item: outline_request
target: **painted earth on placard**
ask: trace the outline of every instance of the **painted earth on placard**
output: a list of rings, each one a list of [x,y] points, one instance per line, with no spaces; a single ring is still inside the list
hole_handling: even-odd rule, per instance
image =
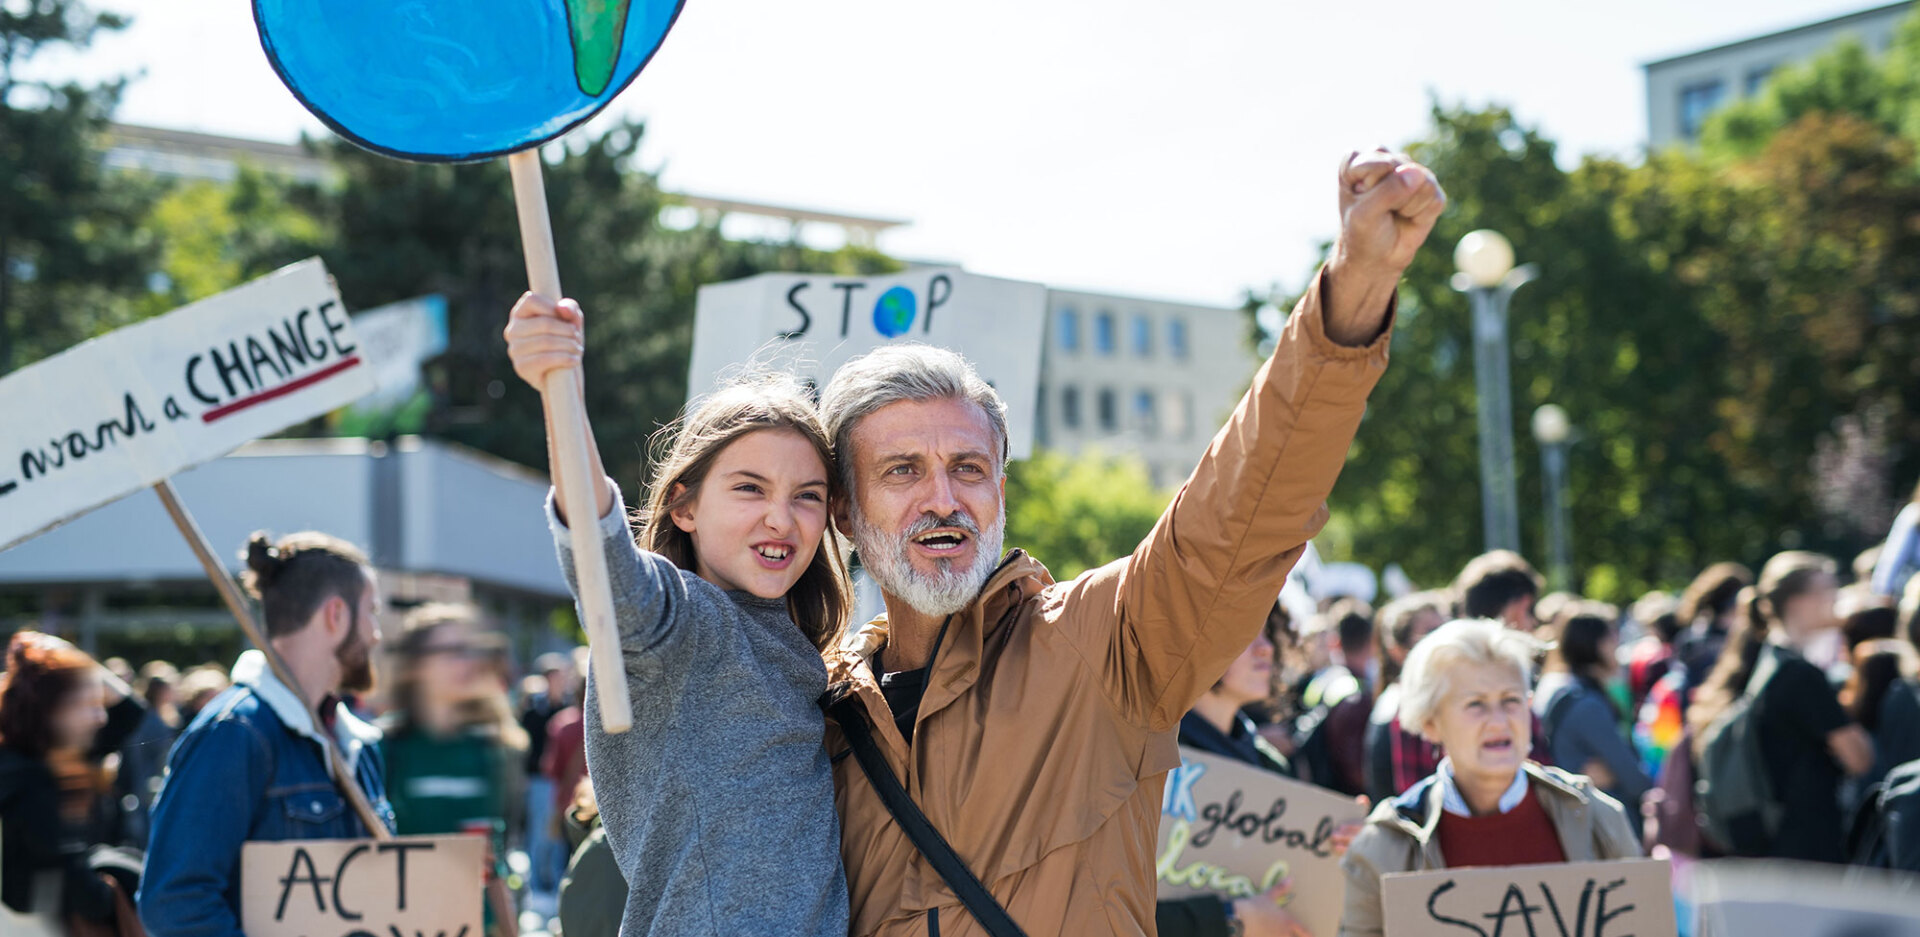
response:
[[[254,15],[269,62],[304,105],[337,133],[358,144],[392,156],[423,161],[455,161],[488,158],[549,141],[598,112],[634,79],[659,47],[678,14],[682,0],[253,0]]]

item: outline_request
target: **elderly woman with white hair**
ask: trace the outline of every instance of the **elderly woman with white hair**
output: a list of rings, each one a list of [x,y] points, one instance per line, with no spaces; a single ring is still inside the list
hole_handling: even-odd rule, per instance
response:
[[[1640,846],[1620,804],[1595,788],[1589,779],[1525,760],[1531,744],[1530,671],[1539,644],[1535,639],[1489,620],[1457,620],[1440,627],[1412,649],[1401,674],[1400,722],[1441,746],[1447,755],[1435,773],[1375,809],[1341,863],[1348,881],[1340,937],[1376,937],[1385,931],[1380,881],[1385,874],[1446,868],[1503,866],[1640,857]]]

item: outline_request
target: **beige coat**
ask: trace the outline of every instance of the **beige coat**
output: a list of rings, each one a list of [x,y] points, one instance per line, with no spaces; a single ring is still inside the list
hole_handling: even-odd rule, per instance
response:
[[[1438,785],[1425,781],[1403,796],[1377,805],[1341,863],[1346,876],[1345,908],[1339,932],[1340,937],[1382,937],[1385,928],[1380,879],[1386,874],[1447,868],[1435,833],[1442,811]],[[1641,857],[1641,845],[1619,803],[1593,786],[1587,777],[1526,761],[1523,767],[1557,833],[1568,862],[1578,862]]]
[[[860,629],[827,656],[831,679],[865,704],[880,748],[911,796],[1020,925],[1031,935],[1142,935],[1153,931],[1155,845],[1165,772],[1180,763],[1175,739],[1178,720],[1254,638],[1302,547],[1327,519],[1324,502],[1345,460],[1370,391],[1387,365],[1387,335],[1364,348],[1340,347],[1325,336],[1318,282],[1301,301],[1267,364],[1168,510],[1134,554],[1062,585],[1025,553],[1011,551],[972,606],[953,617],[935,654],[910,747],[897,729],[868,662],[886,637],[884,618]],[[886,812],[835,725],[828,728],[850,889],[853,937],[966,936],[983,932]]]

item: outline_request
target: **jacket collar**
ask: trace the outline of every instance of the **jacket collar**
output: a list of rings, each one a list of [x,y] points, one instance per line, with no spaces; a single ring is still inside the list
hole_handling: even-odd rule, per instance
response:
[[[950,617],[940,645],[936,647],[927,684],[918,715],[922,719],[950,703],[976,681],[981,668],[987,634],[1014,609],[1055,582],[1043,565],[1019,548],[1007,552],[971,605]],[[864,664],[870,669],[873,655],[886,643],[889,619],[884,613],[851,631],[838,648],[843,665]]]
[[[1374,818],[1377,822],[1386,822],[1396,827],[1424,847],[1431,841],[1444,810],[1441,783],[1437,772],[1416,784],[1406,792],[1388,802],[1388,809],[1377,812]],[[1523,763],[1523,771],[1530,787],[1546,801],[1559,801],[1569,808],[1585,808],[1590,798],[1586,793],[1559,774],[1528,761]]]
[[[350,771],[357,770],[359,759],[364,749],[379,742],[381,734],[377,728],[358,718],[344,703],[336,702],[333,738],[329,738],[317,728],[313,714],[293,691],[274,674],[264,653],[257,649],[249,649],[239,655],[229,677],[234,684],[247,686],[269,707],[288,730],[312,740],[325,749],[337,743]]]

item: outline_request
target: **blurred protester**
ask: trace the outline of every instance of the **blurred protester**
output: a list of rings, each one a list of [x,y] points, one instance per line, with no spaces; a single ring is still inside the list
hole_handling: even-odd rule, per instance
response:
[[[525,841],[530,864],[529,888],[540,895],[556,892],[570,853],[556,834],[554,808],[557,798],[553,783],[540,769],[547,743],[547,728],[552,716],[566,706],[571,689],[565,673],[571,668],[568,656],[556,652],[539,655],[525,685],[533,690],[523,696],[519,725],[529,742],[522,764],[527,778],[525,817],[526,821]]]
[[[1681,629],[1678,601],[1666,592],[1648,592],[1631,607],[1630,616],[1645,629],[1646,633],[1633,642],[1626,655],[1629,711],[1637,711],[1651,692],[1654,685],[1675,666],[1675,642]]]
[[[566,682],[573,689],[565,705],[550,718],[547,727],[548,737],[540,769],[541,775],[550,782],[555,797],[548,812],[550,816],[561,816],[573,799],[570,792],[574,792],[587,773],[585,750],[585,724],[583,714],[586,674],[590,665],[588,648],[580,647],[575,649]]]
[[[475,834],[487,836],[493,861],[492,881],[505,879],[505,819],[508,808],[507,762],[521,753],[521,731],[505,705],[505,685],[487,664],[501,642],[482,629],[475,609],[466,605],[435,603],[417,607],[406,616],[392,651],[395,662],[394,708],[383,723],[382,751],[396,832],[401,835]],[[488,904],[489,930],[502,912]]]
[[[1898,634],[1899,612],[1892,604],[1886,604],[1874,597],[1874,601],[1865,605],[1855,605],[1841,612],[1840,630],[1849,660],[1863,644],[1893,638]]]
[[[1443,746],[1449,754],[1432,776],[1375,809],[1342,861],[1347,883],[1340,937],[1382,937],[1384,930],[1381,879],[1386,874],[1434,869],[1605,860],[1640,856],[1640,846],[1620,805],[1583,777],[1527,761],[1532,722],[1528,701],[1536,639],[1500,621],[1460,619],[1443,626],[1413,648],[1402,676],[1400,720]]]
[[[114,850],[101,835],[100,803],[106,787],[96,763],[119,747],[145,716],[145,709],[122,680],[66,641],[31,630],[14,633],[6,649],[5,674],[0,676],[0,899],[15,912],[99,923],[116,929],[120,913],[133,914],[128,900],[136,891],[140,872],[138,855]]]
[[[179,713],[179,725],[183,728],[193,722],[200,710],[232,685],[227,672],[218,665],[201,665],[191,669],[182,676],[177,694]]]
[[[1864,640],[1851,649],[1852,673],[1839,697],[1847,713],[1873,740],[1873,762],[1869,771],[1847,782],[1842,806],[1850,812],[1863,801],[1867,789],[1883,780],[1895,766],[1920,758],[1920,687],[1914,680],[1920,669],[1920,655],[1904,640],[1882,637]]]
[[[1804,658],[1799,649],[1838,625],[1833,612],[1837,585],[1833,559],[1808,552],[1790,551],[1775,555],[1764,567],[1756,585],[1745,591],[1745,616],[1729,634],[1720,660],[1687,714],[1693,733],[1694,763],[1704,783],[1699,809],[1722,816],[1735,841],[1718,844],[1735,854],[1838,863],[1844,861],[1842,821],[1838,797],[1842,775],[1860,775],[1871,769],[1873,754],[1869,736],[1846,712],[1823,672]],[[1707,754],[1723,730],[1741,733],[1728,744],[1751,744],[1743,759],[1762,769],[1751,785],[1739,777],[1719,776]],[[1737,813],[1713,792],[1760,788],[1772,810],[1753,814]]]
[[[1876,558],[1870,582],[1872,590],[1881,596],[1897,597],[1920,569],[1920,483],[1916,483],[1911,499],[1899,512]]]
[[[1265,697],[1243,706],[1241,711],[1253,721],[1260,736],[1282,754],[1290,756],[1293,750],[1291,715],[1297,712],[1290,690],[1289,661],[1295,660],[1297,639],[1292,616],[1284,602],[1276,600],[1263,626],[1263,633],[1276,649],[1276,663],[1269,680],[1269,692]]]
[[[173,742],[182,724],[176,700],[176,688],[181,676],[173,665],[165,661],[150,661],[141,668],[136,688],[137,695],[146,703],[146,711],[141,721],[119,750],[120,761],[115,780],[114,792],[122,822],[121,843],[144,851],[147,843],[151,805],[159,787]]]
[[[1676,641],[1676,657],[1684,670],[1681,703],[1682,708],[1690,705],[1718,662],[1728,634],[1741,617],[1739,598],[1742,589],[1753,584],[1753,573],[1739,563],[1721,562],[1709,566],[1698,575],[1682,593],[1677,614],[1685,629]]]
[[[1329,642],[1329,664],[1308,683],[1302,699],[1304,710],[1296,719],[1296,758],[1304,780],[1345,794],[1356,795],[1364,792],[1365,731],[1379,664],[1374,655],[1373,609],[1356,599],[1344,598],[1331,603],[1320,617],[1329,623],[1315,630]]]
[[[1556,763],[1577,770],[1626,808],[1628,818],[1637,835],[1640,829],[1640,803],[1652,783],[1622,731],[1622,716],[1606,687],[1618,674],[1617,641],[1612,621],[1593,614],[1575,614],[1561,628],[1559,637],[1533,695],[1533,712],[1540,718]]]
[[[618,937],[627,885],[600,822],[597,802],[590,782],[583,779],[565,815],[564,837],[570,858],[558,887],[558,913],[563,937]]]
[[[1502,622],[1506,627],[1526,633],[1532,633],[1539,624],[1535,614],[1535,602],[1542,589],[1542,579],[1535,569],[1521,556],[1509,550],[1494,550],[1470,560],[1456,579],[1452,589],[1458,613],[1462,618],[1484,618]]]
[[[337,782],[358,784],[383,826],[392,827],[377,729],[354,716],[335,694],[345,691],[367,692],[373,685],[372,653],[380,639],[376,581],[364,554],[351,544],[322,533],[303,531],[274,542],[256,533],[246,546],[244,584],[259,601],[266,637],[287,667],[298,692],[278,679],[260,650],[244,651],[233,667],[232,686],[202,709],[177,740],[153,811],[148,874],[140,889],[139,910],[151,937],[239,937],[239,864],[243,842],[365,838],[371,832],[335,785],[328,754],[336,750],[349,775]]]
[[[1449,600],[1443,592],[1435,590],[1407,595],[1390,603],[1379,612],[1375,628],[1376,654],[1380,664],[1381,683],[1366,727],[1363,777],[1365,792],[1372,802],[1381,802],[1402,792],[1394,783],[1395,752],[1404,734],[1397,719],[1400,694],[1400,675],[1407,656],[1415,645],[1446,621]]]

